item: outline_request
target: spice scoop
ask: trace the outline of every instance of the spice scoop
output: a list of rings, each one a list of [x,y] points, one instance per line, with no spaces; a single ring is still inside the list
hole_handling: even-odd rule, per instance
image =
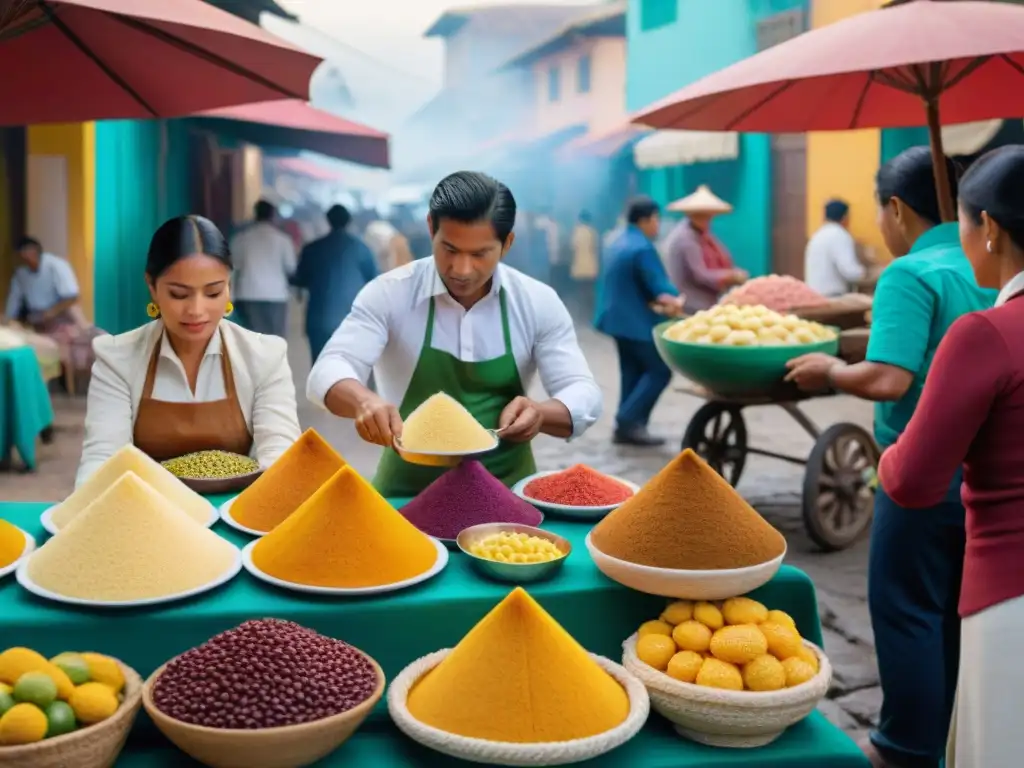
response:
[[[486,454],[496,449],[500,443],[500,438],[496,430],[486,430],[493,440],[493,444],[485,448],[470,452],[456,451],[427,451],[420,449],[414,451],[406,449],[403,445],[401,438],[395,438],[393,442],[394,449],[403,460],[409,463],[426,466],[441,467],[454,467],[461,463],[464,459],[473,458]]]

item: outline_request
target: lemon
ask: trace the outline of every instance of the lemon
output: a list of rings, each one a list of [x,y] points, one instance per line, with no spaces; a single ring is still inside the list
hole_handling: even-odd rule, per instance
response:
[[[89,665],[82,656],[76,653],[65,652],[51,659],[50,663],[62,670],[68,677],[74,685],[80,685],[90,680],[90,676]]]
[[[812,679],[816,674],[812,666],[802,659],[795,657],[790,657],[781,662],[783,668],[786,676],[786,687],[793,687],[804,683]]]
[[[20,703],[8,710],[0,719],[0,745],[16,745],[33,743],[41,740],[45,737],[48,726],[46,715],[37,707],[27,703]]]
[[[760,624],[768,619],[768,609],[762,604],[747,597],[737,597],[726,600],[722,608],[723,617],[726,623],[731,625],[752,624]]]
[[[753,691],[775,691],[786,687],[787,677],[783,664],[770,654],[764,654],[745,664],[742,670],[743,681],[747,689]]]
[[[50,676],[56,684],[58,689],[58,697],[66,700],[70,695],[74,685],[64,672],[52,664],[39,654],[31,649],[20,647],[14,647],[6,650],[0,654],[0,681],[13,686],[21,676],[27,672],[43,672]]]
[[[687,620],[673,628],[672,638],[681,650],[687,650],[702,653],[708,650],[712,636],[711,630],[706,626],[695,620]]]
[[[739,669],[732,664],[715,658],[709,658],[704,661],[695,681],[697,685],[728,690],[734,690],[739,691],[743,690],[743,680]]]
[[[43,709],[57,699],[58,690],[56,684],[50,676],[43,672],[27,672],[20,677],[13,688],[13,696],[17,701],[32,704]]]
[[[61,701],[54,701],[45,709],[48,725],[46,738],[50,738],[72,732],[76,727],[76,718],[73,710],[68,703]]]
[[[693,618],[707,627],[712,630],[716,630],[722,628],[725,622],[720,609],[711,603],[707,602],[700,602],[695,605],[693,613]]]
[[[670,638],[660,634],[649,634],[638,639],[636,645],[636,652],[639,659],[650,666],[661,671],[665,671],[669,662],[677,651],[676,645]]]
[[[799,653],[794,657],[802,660],[808,663],[814,670],[815,674],[819,671],[820,665],[819,660],[815,652],[805,645],[802,645]]]
[[[649,634],[659,634],[667,637],[672,635],[672,626],[660,620],[653,620],[645,622],[641,625],[638,631],[638,636],[642,637]]]
[[[669,676],[680,681],[690,683],[694,682],[704,662],[704,658],[698,653],[692,651],[684,650],[675,654],[669,662],[666,671]]]
[[[779,610],[770,610],[768,613],[767,618],[758,623],[765,621],[788,626],[797,631],[797,626],[795,620],[786,612]]]
[[[4,693],[11,694],[13,693],[13,687],[6,683],[0,682],[0,693]]]
[[[755,625],[749,624],[743,625],[727,626],[715,632],[710,641],[710,649],[713,655],[718,659],[739,665],[745,664],[768,652],[768,643],[764,635]]]
[[[90,681],[107,684],[116,693],[121,692],[125,685],[125,679],[119,663],[110,657],[95,653],[87,652],[79,655],[88,665],[89,669]]]
[[[90,682],[76,688],[69,701],[77,719],[84,724],[93,724],[106,719],[115,713],[118,707],[118,701],[116,693],[106,684],[98,682]]]
[[[683,600],[671,602],[661,614],[661,620],[674,626],[680,624],[693,618],[693,601]]]
[[[759,625],[759,628],[767,640],[769,652],[781,661],[798,655],[803,645],[800,637],[796,630],[790,627],[772,622],[766,622]]]

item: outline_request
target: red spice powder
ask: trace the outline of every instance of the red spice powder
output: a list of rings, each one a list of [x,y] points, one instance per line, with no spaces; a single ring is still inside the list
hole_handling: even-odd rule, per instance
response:
[[[539,501],[570,506],[589,507],[598,507],[621,503],[634,495],[633,490],[624,484],[585,465],[579,464],[563,471],[533,480],[524,489],[524,495]]]

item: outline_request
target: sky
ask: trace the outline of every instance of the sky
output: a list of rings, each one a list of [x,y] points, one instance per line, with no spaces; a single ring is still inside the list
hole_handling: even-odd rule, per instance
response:
[[[439,87],[442,76],[443,43],[439,40],[423,38],[423,34],[438,17],[449,8],[470,5],[521,5],[536,4],[544,0],[366,0],[278,0],[280,5],[298,16],[303,23],[313,26],[374,58],[388,63],[393,67],[423,79],[431,86]],[[568,5],[592,4],[596,0],[547,0]]]

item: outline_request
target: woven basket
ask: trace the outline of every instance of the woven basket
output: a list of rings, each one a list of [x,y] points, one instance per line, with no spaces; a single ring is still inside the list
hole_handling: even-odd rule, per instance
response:
[[[548,766],[570,764],[599,756],[622,745],[638,733],[648,718],[650,703],[644,685],[619,665],[605,658],[592,654],[592,658],[625,688],[630,704],[630,711],[625,721],[607,732],[591,737],[567,741],[530,744],[493,741],[456,735],[422,723],[411,715],[406,704],[409,692],[420,678],[439,664],[452,650],[443,649],[418,659],[408,666],[395,678],[388,690],[388,706],[391,717],[400,730],[413,740],[440,753],[472,762],[510,766]]]
[[[22,746],[0,746],[0,765],[4,768],[111,768],[115,763],[128,737],[141,703],[143,682],[136,672],[119,661],[126,682],[123,701],[113,716],[101,722],[81,729],[69,734]]]
[[[383,694],[385,687],[385,675],[375,660],[364,654],[376,671],[378,684],[374,692],[368,699],[346,712],[303,724],[254,730],[213,728],[189,724],[170,717],[155,707],[152,697],[153,686],[167,665],[155,671],[145,682],[142,699],[144,708],[162,733],[181,750],[209,768],[298,768],[312,764],[335,750],[354,733],[370,713]]]
[[[808,642],[803,643],[819,657],[819,673],[802,685],[772,692],[728,691],[678,681],[640,661],[635,652],[636,638],[634,633],[623,644],[623,666],[646,685],[654,709],[672,723],[679,734],[694,741],[716,747],[747,748],[764,746],[778,738],[786,729],[808,716],[826,694],[831,683],[832,671],[829,661],[820,648]]]

